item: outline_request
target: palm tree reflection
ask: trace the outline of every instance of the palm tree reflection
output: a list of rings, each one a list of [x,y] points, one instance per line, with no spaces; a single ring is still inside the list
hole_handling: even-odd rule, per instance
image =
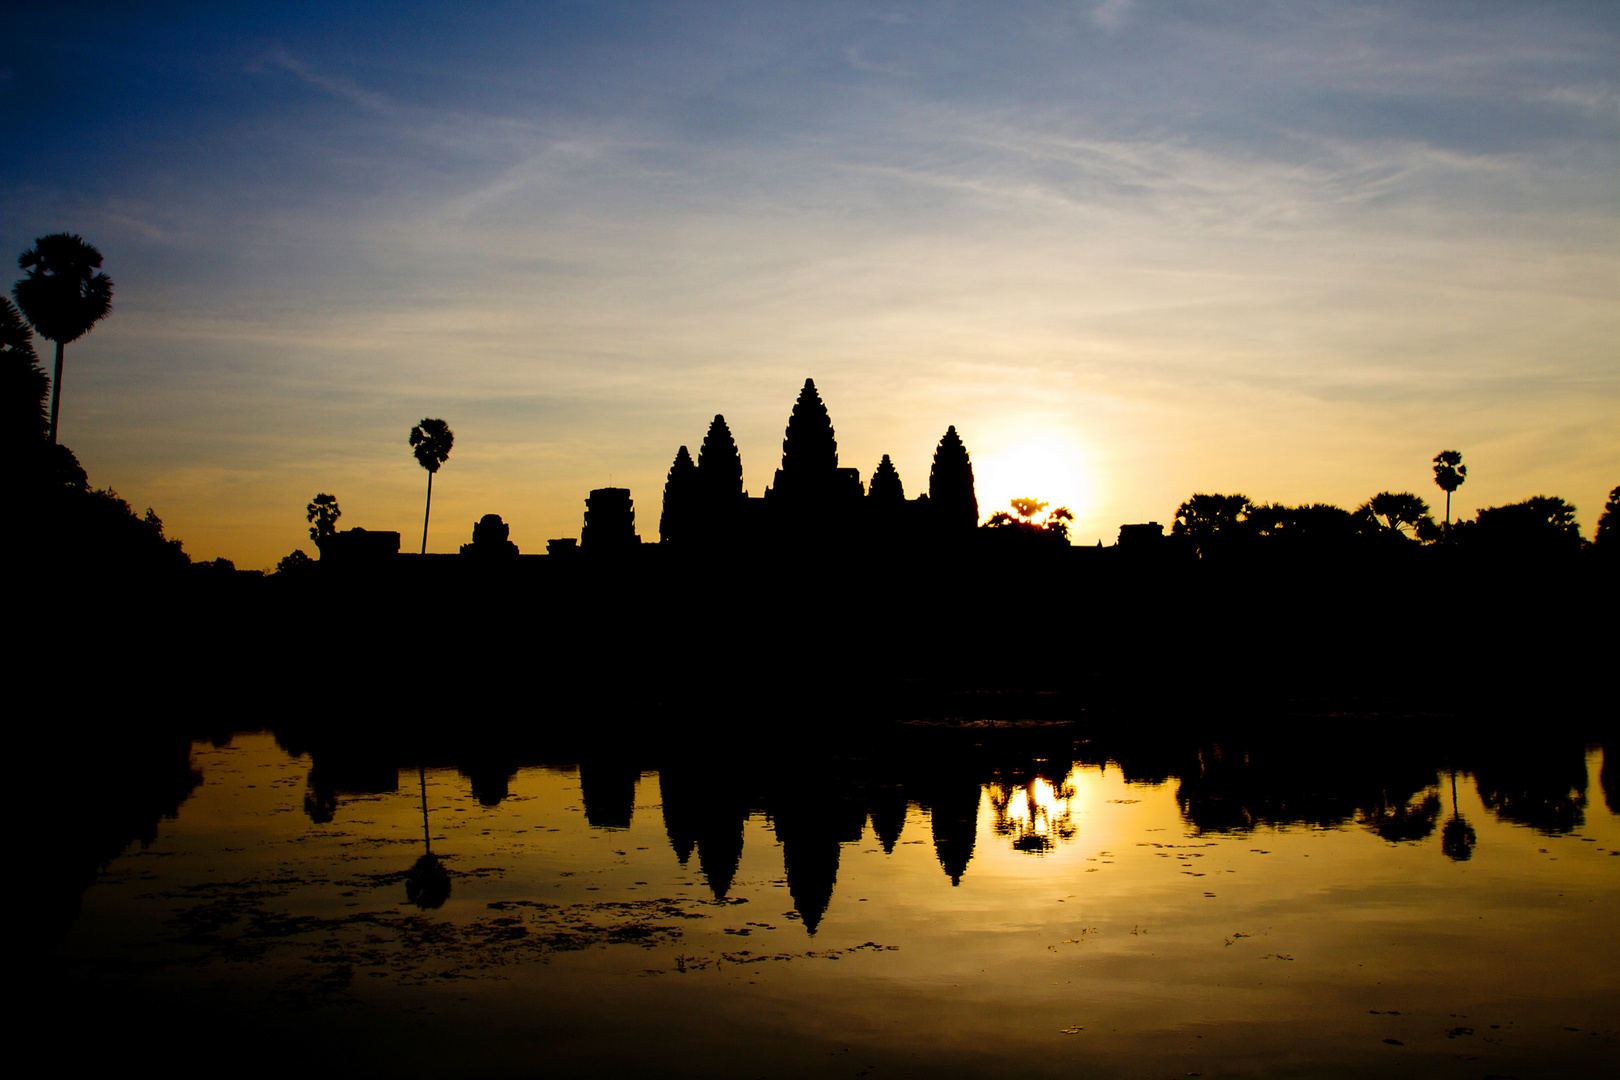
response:
[[[1011,837],[1014,850],[1041,855],[1053,850],[1060,842],[1072,839],[1077,831],[1072,819],[1076,788],[1071,770],[1057,782],[1038,774],[1021,781],[1015,779],[1000,781],[988,785],[988,792],[994,815],[994,830],[998,836]]]
[[[449,877],[439,860],[431,851],[431,838],[425,784],[425,765],[419,765],[419,780],[424,828],[425,852],[406,874],[406,889],[408,901],[422,909],[437,909],[447,900],[451,889]]]
[[[1471,857],[1476,840],[1475,831],[1461,815],[1458,809],[1456,787],[1456,770],[1452,769],[1450,773],[1452,801],[1452,815],[1442,828],[1442,850],[1446,856],[1457,862],[1466,861]]]

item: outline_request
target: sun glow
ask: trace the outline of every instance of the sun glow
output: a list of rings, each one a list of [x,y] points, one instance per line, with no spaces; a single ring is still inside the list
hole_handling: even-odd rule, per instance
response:
[[[991,784],[988,791],[994,817],[994,830],[998,835],[1010,838],[1014,849],[1033,854],[1044,854],[1052,850],[1061,842],[1073,839],[1077,831],[1073,818],[1078,809],[1075,805],[1077,790],[1072,772],[1059,784],[1038,775],[1021,784]]]
[[[991,514],[1008,509],[1011,499],[1031,496],[1048,504],[1047,510],[1065,506],[1078,517],[1084,516],[1097,501],[1089,454],[1070,436],[1056,432],[1029,433],[1015,432],[999,446],[994,443],[985,450],[974,454],[973,461],[981,520],[988,519]]]

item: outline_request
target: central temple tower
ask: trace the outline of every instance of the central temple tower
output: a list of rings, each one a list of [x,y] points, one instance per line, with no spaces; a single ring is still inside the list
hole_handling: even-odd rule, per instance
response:
[[[839,469],[835,431],[826,408],[819,395],[812,379],[807,378],[794,406],[785,432],[782,463],[765,495],[781,508],[797,516],[801,512],[823,515],[834,512],[843,504],[858,502],[864,493],[858,469]]]

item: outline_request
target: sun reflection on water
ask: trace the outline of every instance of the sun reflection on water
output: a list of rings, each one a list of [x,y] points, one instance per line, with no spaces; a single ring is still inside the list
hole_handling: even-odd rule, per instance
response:
[[[1078,831],[1074,819],[1078,809],[1075,770],[1070,770],[1059,783],[1038,775],[1022,781],[1005,781],[986,785],[994,817],[994,830],[998,836],[1012,838],[1012,847],[1016,850],[1038,855],[1049,853],[1061,842],[1072,840]]]

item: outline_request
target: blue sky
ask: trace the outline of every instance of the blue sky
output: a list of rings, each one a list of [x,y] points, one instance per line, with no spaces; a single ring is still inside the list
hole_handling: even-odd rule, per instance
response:
[[[662,480],[678,445],[696,446],[717,411],[737,433],[750,491],[765,489],[799,383],[814,376],[838,428],[842,462],[867,474],[889,452],[911,495],[924,489],[933,444],[954,423],[974,456],[984,513],[1023,493],[1072,506],[1079,541],[1112,540],[1120,522],[1169,518],[1192,491],[1242,491],[1262,501],[1359,503],[1380,490],[1413,490],[1438,503],[1428,461],[1442,447],[1462,450],[1471,475],[1453,503],[1461,511],[1551,493],[1576,503],[1587,534],[1620,472],[1620,7],[1611,4],[1106,2],[1062,4],[800,4],[272,5],[245,14],[180,3],[141,13],[73,3],[18,15],[0,54],[0,96],[9,135],[0,154],[0,251],[20,252],[45,232],[76,231],[98,246],[117,285],[114,315],[68,351],[60,431],[99,483],[158,511],[193,554],[262,567],[306,541],[303,506],[317,490],[338,495],[348,524],[401,530],[412,549],[425,479],[405,441],[412,423],[442,415],[458,440],[435,484],[433,550],[454,550],[483,512],[502,513],[524,551],[578,531],[586,491],[610,483],[632,488],[644,537],[655,538]]]

